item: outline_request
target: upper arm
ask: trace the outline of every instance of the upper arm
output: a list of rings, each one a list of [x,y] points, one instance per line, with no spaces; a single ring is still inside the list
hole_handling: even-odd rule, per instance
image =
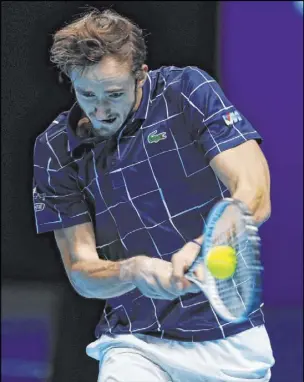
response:
[[[94,231],[92,223],[84,223],[82,224],[57,230],[54,231],[55,239],[68,277],[73,286],[80,294],[84,294],[84,289],[80,290],[78,285],[76,284],[77,280],[73,277],[73,266],[77,263],[84,261],[98,261],[99,259],[96,249],[96,244]]]
[[[79,274],[73,271],[73,265],[83,261],[99,261],[96,246],[94,230],[91,220],[90,212],[82,191],[79,186],[77,181],[78,177],[73,161],[66,151],[64,141],[57,141],[64,138],[65,134],[58,134],[56,139],[50,139],[45,131],[45,136],[36,138],[34,152],[33,200],[37,233],[41,233],[49,231],[54,231],[56,243],[60,252],[65,269],[70,281],[74,287],[80,294],[84,295],[84,291],[79,288]]]
[[[268,220],[271,214],[270,185],[270,176],[267,162],[258,144],[254,141],[249,141],[219,154],[211,160],[210,165],[218,178],[224,183],[229,190],[233,198],[243,201],[247,206],[253,215],[255,222],[259,225]]]
[[[270,179],[268,166],[265,158],[258,144],[262,141],[260,134],[256,131],[248,120],[234,106],[227,98],[218,83],[207,73],[197,68],[189,67],[184,73],[182,83],[182,93],[184,100],[184,115],[195,136],[198,143],[204,153],[206,161],[210,165],[217,176],[229,190],[232,196],[245,202],[253,212],[257,211],[256,220],[262,219],[270,214]]]
[[[184,72],[182,84],[182,90],[184,105],[184,114],[188,125],[189,125],[205,155],[206,161],[209,162],[216,156],[228,150],[236,147],[249,140],[263,141],[261,135],[256,131],[248,120],[227,98],[220,86],[209,74],[197,68],[189,68]]]
[[[210,165],[217,176],[225,185],[229,190],[231,194],[235,192],[238,187],[248,188],[248,192],[250,190],[258,192],[260,191],[269,195],[270,189],[270,178],[268,165],[264,155],[258,144],[253,139],[238,146],[222,152],[216,156],[210,161]]]
[[[42,233],[68,227],[74,226],[91,221],[89,210],[85,199],[83,193],[77,183],[77,173],[73,165],[73,159],[67,155],[63,148],[63,144],[60,144],[56,153],[54,146],[52,151],[47,144],[38,138],[35,143],[34,154],[33,189],[33,202],[37,233]],[[53,139],[49,144],[53,144]]]

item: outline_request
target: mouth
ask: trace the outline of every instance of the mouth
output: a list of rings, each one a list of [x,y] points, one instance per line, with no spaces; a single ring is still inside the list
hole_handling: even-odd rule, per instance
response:
[[[116,121],[117,117],[113,117],[115,118],[112,118],[101,120],[101,123],[105,125],[110,125],[112,124]]]

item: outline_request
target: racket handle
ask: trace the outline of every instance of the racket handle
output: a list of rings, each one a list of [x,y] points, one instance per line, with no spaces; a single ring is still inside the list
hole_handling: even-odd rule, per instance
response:
[[[187,272],[187,275],[189,275],[193,273],[197,265],[197,264],[201,262],[201,253],[198,253],[197,257],[196,258],[189,268]],[[194,240],[189,240],[194,243],[200,247],[200,249],[202,249],[202,245],[195,240],[193,239]]]
[[[194,271],[198,264],[202,262],[202,260],[200,256],[200,255],[199,253],[196,259],[191,265],[187,271],[187,275],[189,275],[193,274]]]

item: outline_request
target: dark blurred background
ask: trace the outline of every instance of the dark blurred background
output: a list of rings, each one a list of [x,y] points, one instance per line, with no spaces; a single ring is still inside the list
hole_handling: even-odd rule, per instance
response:
[[[303,246],[303,2],[283,2],[131,1],[100,1],[96,2],[66,1],[3,1],[1,5],[1,80],[2,85],[1,142],[1,187],[2,321],[2,382],[30,382],[53,381],[89,382],[97,380],[98,364],[85,355],[85,346],[94,339],[94,330],[103,308],[103,301],[85,299],[77,295],[68,282],[52,234],[36,235],[32,204],[32,159],[34,142],[37,135],[44,131],[59,113],[70,108],[74,100],[68,85],[58,83],[58,73],[49,62],[49,51],[53,33],[85,10],[85,4],[103,9],[110,7],[135,21],[145,32],[148,45],[148,67],[153,70],[163,65],[185,66],[190,65],[199,66],[219,81],[228,97],[253,124],[265,139],[262,146],[269,163],[272,180],[272,217],[261,229],[265,270],[264,286],[265,316],[277,363],[274,367],[272,382],[298,382],[302,380],[302,343],[303,277],[302,266]]]

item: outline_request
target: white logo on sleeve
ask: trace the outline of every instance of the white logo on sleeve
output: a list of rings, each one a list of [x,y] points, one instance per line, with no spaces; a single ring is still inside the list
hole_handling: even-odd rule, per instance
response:
[[[39,194],[37,191],[36,187],[35,186],[33,190],[34,208],[35,212],[43,211],[45,207],[45,204],[43,203],[41,203],[41,201],[45,201],[45,198],[46,194]]]
[[[43,211],[45,207],[45,204],[43,203],[36,203],[35,202],[34,207],[35,212]]]
[[[235,123],[242,120],[242,119],[238,111],[233,111],[235,112],[229,112],[222,116],[226,125],[229,126],[230,126]]]

